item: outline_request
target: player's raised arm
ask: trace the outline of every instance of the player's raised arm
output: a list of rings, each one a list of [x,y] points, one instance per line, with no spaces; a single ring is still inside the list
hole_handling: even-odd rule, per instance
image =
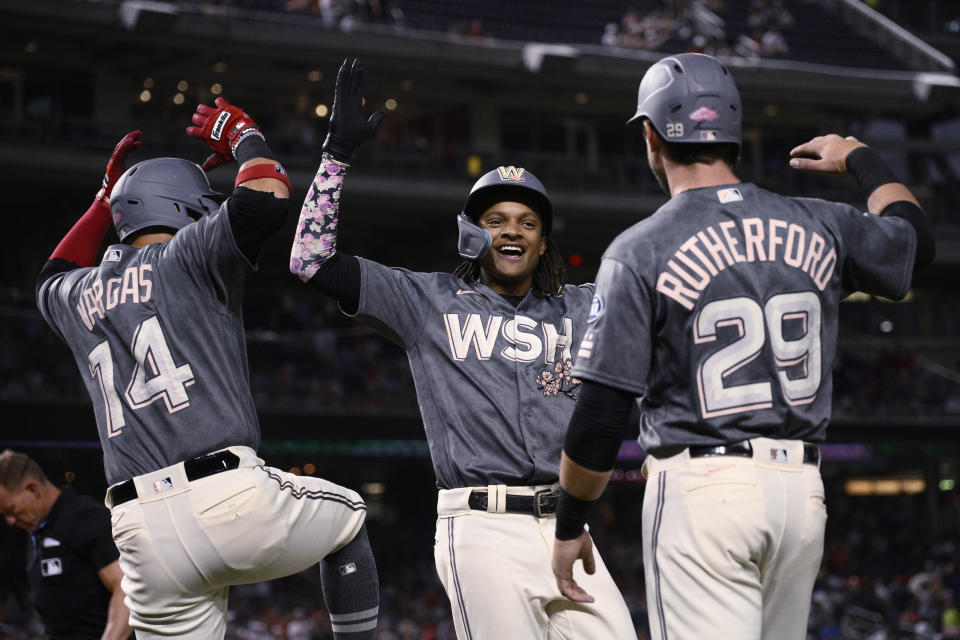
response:
[[[37,282],[37,289],[54,274],[61,272],[93,265],[99,248],[108,229],[112,223],[109,201],[114,185],[124,172],[126,161],[129,155],[142,144],[140,131],[136,130],[129,133],[117,143],[108,161],[102,185],[90,207],[73,226],[57,246],[40,272]]]
[[[899,181],[876,151],[854,137],[841,137],[835,133],[817,137],[792,149],[790,153],[790,167],[799,170],[832,174],[850,174],[857,180],[867,201],[868,212],[902,218],[911,224],[917,235],[915,267],[919,268],[931,264],[935,255],[935,246],[933,237],[918,201],[907,186]]]
[[[290,271],[306,283],[320,272],[315,282],[320,289],[341,301],[345,308],[356,308],[356,300],[359,295],[359,266],[353,256],[340,260],[336,253],[336,237],[338,221],[338,207],[343,180],[354,150],[373,135],[385,116],[384,112],[376,111],[368,118],[362,112],[362,85],[363,71],[357,59],[346,59],[338,72],[328,135],[324,143],[320,166],[303,204],[291,251]]]
[[[362,112],[362,87],[363,71],[357,59],[345,59],[340,68],[337,78],[328,134],[324,142],[320,166],[303,204],[291,252],[290,271],[305,282],[313,278],[320,268],[335,255],[339,200],[344,176],[354,150],[373,135],[385,116],[384,112],[376,111],[368,118]]]
[[[188,135],[205,141],[213,152],[201,166],[206,172],[235,160],[240,164],[236,178],[234,195],[228,202],[227,208],[233,234],[238,246],[250,261],[254,261],[266,239],[282,227],[289,197],[290,183],[285,171],[267,144],[260,128],[246,112],[221,97],[215,100],[215,107],[199,104],[192,118],[194,125],[185,129]]]

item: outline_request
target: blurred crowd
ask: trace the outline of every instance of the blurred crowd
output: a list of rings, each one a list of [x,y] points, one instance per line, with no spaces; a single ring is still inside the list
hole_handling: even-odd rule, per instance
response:
[[[628,7],[618,23],[607,23],[600,42],[607,46],[641,50],[656,50],[668,52],[686,51],[726,57],[735,56],[750,59],[788,56],[790,49],[784,33],[794,27],[794,18],[781,0],[751,0],[747,3],[719,0],[677,0],[647,9],[639,5]],[[744,10],[748,10],[744,16],[739,14]]]
[[[858,354],[842,350],[834,371],[834,415],[862,418],[873,417],[909,416],[960,415],[960,383],[956,378],[951,379],[920,366],[921,356],[895,344],[877,354]],[[960,370],[960,361],[953,369]]]
[[[200,0],[192,4],[202,12],[212,14],[222,13],[234,9],[282,14],[309,15],[318,17],[324,27],[349,30],[358,23],[399,24],[403,22],[403,13],[398,3],[394,0]]]
[[[956,492],[942,493],[935,518],[939,521],[935,528],[919,497],[850,498],[839,493],[828,498],[828,529],[822,570],[814,591],[810,622],[811,639],[918,640],[943,640],[960,637],[960,611],[957,606],[960,589],[960,551],[957,534],[958,496]]]

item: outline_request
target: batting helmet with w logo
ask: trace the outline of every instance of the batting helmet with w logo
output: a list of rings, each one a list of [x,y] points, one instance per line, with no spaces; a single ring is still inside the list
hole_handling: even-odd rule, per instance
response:
[[[499,202],[512,201],[525,204],[538,214],[543,226],[543,235],[547,235],[551,232],[553,212],[551,200],[545,187],[537,177],[522,167],[510,166],[499,167],[483,175],[473,186],[466,200],[463,211],[458,217],[459,237],[458,247],[460,255],[473,261],[481,257],[489,247],[490,238],[488,233],[475,224],[484,211]]]

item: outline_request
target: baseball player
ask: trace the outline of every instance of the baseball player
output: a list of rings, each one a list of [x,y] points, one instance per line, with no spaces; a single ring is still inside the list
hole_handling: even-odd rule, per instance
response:
[[[579,383],[570,376],[572,354],[580,340],[594,287],[565,285],[563,262],[549,237],[553,214],[549,197],[539,180],[523,168],[501,167],[482,176],[472,188],[460,218],[460,254],[468,259],[453,274],[410,272],[335,251],[339,195],[353,150],[373,133],[384,114],[377,112],[367,119],[361,109],[362,71],[355,60],[345,62],[338,76],[330,126],[319,170],[303,206],[291,254],[291,272],[339,301],[340,307],[403,347],[408,354],[439,488],[435,556],[438,573],[451,602],[456,633],[461,640],[541,638],[571,639],[636,639],[636,634],[622,597],[599,557],[594,575],[578,574],[599,596],[595,604],[581,605],[562,598],[548,566],[553,540],[555,495],[562,434],[571,412]]]
[[[127,154],[140,144],[138,131],[127,135],[117,146],[108,165],[104,186],[92,205],[55,250],[38,278],[38,306],[50,325],[70,346],[93,402],[109,487],[105,501],[112,513],[112,534],[120,553],[124,592],[138,638],[223,639],[229,585],[268,580],[298,572],[319,561],[325,599],[336,639],[374,639],[378,608],[377,576],[364,525],[365,506],[359,494],[319,478],[295,476],[265,465],[258,457],[259,425],[250,393],[241,307],[244,283],[265,241],[283,224],[290,184],[252,118],[219,97],[215,107],[199,105],[187,133],[207,142],[214,152],[204,165],[209,168],[235,160],[240,164],[232,197],[221,203],[200,166],[178,158],[147,159],[122,172]],[[112,216],[121,243],[108,247],[98,267],[91,264]]]
[[[631,405],[638,398],[641,412],[640,445],[647,451],[642,533],[648,608],[653,639],[676,640],[711,637],[739,640],[805,638],[812,587],[821,561],[826,512],[816,442],[823,440],[831,405],[831,370],[836,351],[839,300],[852,289],[898,299],[907,293],[913,270],[933,261],[933,241],[916,200],[872,150],[851,137],[821,136],[792,150],[792,168],[854,175],[863,189],[869,214],[845,204],[815,199],[783,197],[737,179],[731,169],[740,149],[740,95],[728,70],[711,56],[684,54],[664,58],[649,69],[640,83],[635,121],[642,125],[650,167],[671,199],[655,213],[619,235],[604,253],[587,331],[578,353],[575,373],[583,382],[564,445],[553,567],[562,592],[577,602],[591,602],[589,590],[571,570],[576,558],[592,564],[591,540],[582,530],[592,504],[607,483]]]

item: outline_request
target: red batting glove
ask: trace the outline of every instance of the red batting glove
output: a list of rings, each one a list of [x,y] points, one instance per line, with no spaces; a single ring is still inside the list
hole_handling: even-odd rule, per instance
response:
[[[234,158],[230,155],[226,155],[218,153],[213,153],[207,158],[201,166],[204,172],[209,172],[220,166],[234,162]]]
[[[219,97],[215,100],[215,108],[200,103],[192,117],[192,121],[196,126],[187,127],[186,131],[188,135],[204,140],[215,153],[204,162],[204,170],[209,170],[233,160],[234,152],[241,140],[250,135],[262,136],[259,128],[250,116],[241,109],[231,105],[225,98]]]
[[[101,188],[97,194],[96,199],[107,203],[114,186],[124,172],[126,160],[130,153],[142,145],[141,136],[141,131],[136,130],[129,133],[117,143],[109,159]]]

